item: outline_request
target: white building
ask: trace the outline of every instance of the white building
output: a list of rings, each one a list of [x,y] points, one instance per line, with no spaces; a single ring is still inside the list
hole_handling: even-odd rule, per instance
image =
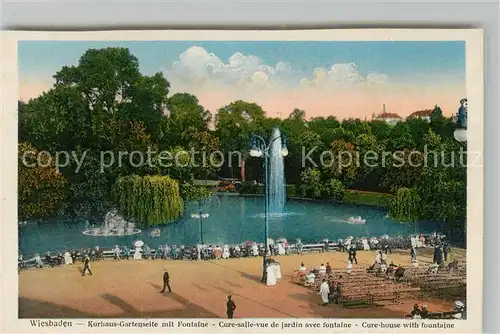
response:
[[[431,115],[433,111],[434,110],[428,109],[424,110],[420,110],[416,111],[410,115],[406,118],[407,120],[414,119],[419,118],[417,119],[422,119],[428,122],[430,122],[431,118]]]
[[[386,107],[384,103],[382,113],[375,117],[374,120],[376,120],[383,121],[392,126],[403,120],[400,116],[394,113],[389,113],[386,111]]]

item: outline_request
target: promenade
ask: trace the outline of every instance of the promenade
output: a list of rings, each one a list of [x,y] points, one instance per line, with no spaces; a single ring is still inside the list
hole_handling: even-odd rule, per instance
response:
[[[237,307],[234,318],[256,318],[260,317],[291,318],[297,317],[320,318],[403,318],[409,311],[414,303],[427,303],[431,312],[449,311],[452,301],[424,300],[403,300],[401,304],[361,309],[345,309],[338,305],[321,306],[320,297],[312,291],[288,281],[302,260],[308,269],[327,262],[334,268],[346,268],[347,253],[329,252],[275,257],[281,263],[282,279],[276,286],[268,287],[260,282],[262,257],[205,261],[139,260],[103,261],[92,263],[93,276],[81,277],[82,263],[55,268],[32,269],[19,273],[19,318],[94,318],[101,317],[124,318],[224,318],[226,314],[226,295],[232,295]],[[410,256],[407,250],[388,255],[389,261],[408,267]],[[375,251],[358,251],[358,267],[372,265]],[[172,293],[161,294],[163,268],[170,272]],[[418,257],[421,264],[430,263],[430,252]]]

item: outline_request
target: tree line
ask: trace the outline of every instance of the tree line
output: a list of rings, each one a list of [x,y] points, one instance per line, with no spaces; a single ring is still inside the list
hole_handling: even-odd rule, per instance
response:
[[[52,89],[27,102],[19,102],[19,158],[25,152],[87,152],[83,165],[77,174],[74,163],[59,169],[53,165],[31,168],[19,162],[19,214],[22,219],[56,216],[92,216],[104,210],[112,201],[112,190],[118,179],[131,176],[163,175],[179,181],[181,187],[180,192],[186,200],[192,197],[189,193],[194,179],[213,179],[217,177],[241,177],[241,167],[228,164],[226,159],[221,166],[196,164],[200,167],[145,165],[138,167],[126,162],[120,166],[114,165],[100,172],[100,152],[141,151],[165,151],[174,152],[193,149],[208,152],[242,152],[246,180],[262,182],[263,178],[262,160],[250,157],[248,153],[249,140],[252,134],[258,134],[267,138],[274,127],[279,127],[286,136],[289,154],[285,159],[285,176],[288,184],[294,184],[302,196],[341,200],[344,188],[398,194],[391,205],[390,211],[401,218],[447,221],[455,234],[464,232],[466,201],[466,167],[458,163],[458,157],[463,147],[452,137],[455,126],[453,119],[444,116],[440,108],[435,106],[429,121],[416,118],[400,122],[393,126],[378,120],[347,119],[340,121],[333,116],[306,118],[305,110],[295,109],[284,119],[268,117],[261,106],[251,102],[235,101],[220,108],[213,115],[202,106],[196,96],[188,93],[170,94],[170,83],[161,72],[148,76],[140,73],[138,59],[125,48],[88,49],[80,58],[76,66],[64,66],[54,75],[55,83]],[[304,165],[304,152],[311,152],[311,160],[320,162],[320,154],[325,151],[331,151],[330,159],[340,159],[338,152],[352,152],[361,156],[368,152],[401,152],[398,157],[390,156],[384,165],[352,164],[341,169],[336,167],[343,161],[335,161],[329,166]],[[441,153],[440,163],[395,166],[390,159],[415,163],[415,159],[426,159],[425,155],[415,155],[411,152],[424,152],[424,148]],[[413,209],[404,215],[405,207]],[[453,156],[457,163],[451,166]]]

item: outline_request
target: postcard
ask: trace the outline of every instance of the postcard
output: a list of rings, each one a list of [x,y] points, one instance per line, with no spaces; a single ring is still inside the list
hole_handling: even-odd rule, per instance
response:
[[[288,332],[481,332],[482,314],[483,162],[483,32],[476,29],[353,29],[347,30],[243,31],[194,31],[2,32],[2,45],[2,331],[6,333],[138,332],[249,333]]]

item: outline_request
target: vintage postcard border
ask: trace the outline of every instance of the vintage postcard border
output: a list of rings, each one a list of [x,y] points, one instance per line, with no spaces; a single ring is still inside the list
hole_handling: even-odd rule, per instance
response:
[[[2,186],[2,245],[1,249],[2,287],[2,327],[4,333],[41,332],[103,332],[101,330],[75,326],[68,328],[39,328],[30,326],[29,320],[17,320],[18,291],[16,253],[17,255],[17,217],[16,213],[17,203],[17,102],[18,98],[17,43],[22,40],[64,40],[68,41],[89,40],[114,41],[149,40],[261,40],[310,41],[308,40],[356,41],[392,40],[397,41],[431,41],[460,40],[466,42],[466,82],[467,96],[470,108],[468,133],[468,151],[480,153],[474,167],[469,167],[467,178],[467,221],[469,225],[467,232],[467,260],[470,264],[467,270],[467,306],[469,310],[467,320],[446,323],[454,324],[454,328],[445,331],[466,333],[481,332],[482,327],[483,245],[483,121],[484,114],[483,77],[483,31],[478,29],[341,29],[335,30],[259,31],[212,31],[208,30],[194,31],[118,31],[84,32],[1,32],[2,51],[1,68],[2,79],[1,100],[2,109],[1,118],[1,142],[2,160],[1,164]],[[387,329],[365,329],[360,325],[366,320],[320,319],[299,319],[303,323],[343,322],[352,324],[351,328],[341,328],[346,332],[387,332]],[[228,320],[207,320],[210,332],[227,332],[236,330],[219,327],[219,322]],[[106,329],[106,332],[152,332],[157,330],[145,328]],[[369,319],[369,323],[401,323],[403,319]],[[175,328],[174,332],[206,332],[207,328]],[[400,329],[401,332],[434,332],[434,329]],[[282,322],[282,319],[250,319],[255,322]],[[269,327],[265,332],[283,332],[281,328]],[[238,331],[245,332],[264,332],[255,328]],[[327,328],[317,328],[316,332],[332,332]],[[293,332],[303,329],[286,329]]]

